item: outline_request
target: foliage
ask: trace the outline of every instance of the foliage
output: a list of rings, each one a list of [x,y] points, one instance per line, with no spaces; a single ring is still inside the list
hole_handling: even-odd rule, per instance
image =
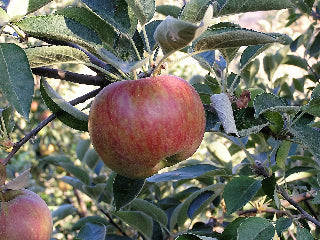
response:
[[[31,166],[32,180],[27,180],[31,190],[38,192],[52,208],[54,227],[53,239],[203,239],[288,239],[293,236],[297,239],[319,238],[320,223],[317,216],[319,212],[320,162],[320,96],[319,75],[320,35],[318,27],[320,16],[320,2],[311,1],[298,1],[190,0],[183,6],[159,5],[153,0],[117,0],[71,1],[66,5],[61,4],[55,12],[44,12],[42,7],[52,1],[1,1],[0,16],[3,36],[0,45],[1,134],[0,145],[4,150],[0,165],[6,165],[7,178],[11,178]],[[191,57],[204,70],[187,78],[200,95],[206,111],[206,135],[203,148],[208,155],[189,159],[146,179],[129,179],[110,171],[103,163],[92,147],[87,133],[88,109],[93,98],[102,88],[115,81],[133,79],[160,74],[179,60],[176,56]],[[285,27],[290,27],[302,19],[309,18],[310,24],[306,30],[293,38],[282,33],[262,32],[244,28],[232,22],[222,22],[226,15],[238,13],[281,9],[289,13]],[[288,74],[278,75],[284,65],[296,69]],[[83,74],[78,70],[85,67],[94,74]],[[84,94],[78,92],[79,85],[86,85]],[[1,183],[5,171],[0,167]],[[33,141],[32,145],[26,144],[29,140]]]

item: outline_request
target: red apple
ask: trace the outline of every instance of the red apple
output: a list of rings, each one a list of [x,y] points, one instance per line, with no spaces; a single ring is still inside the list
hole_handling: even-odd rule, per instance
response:
[[[175,164],[191,156],[197,149],[202,141],[205,129],[205,115],[202,103],[199,96],[193,87],[186,81],[178,77],[165,75],[135,80],[130,80],[113,83],[104,88],[95,98],[92,104],[89,116],[89,133],[93,146],[106,165],[119,174],[131,178],[143,178],[151,176],[162,168]]]
[[[51,213],[43,199],[35,193],[25,189],[20,190],[7,190],[3,192],[0,192],[1,196],[0,209],[0,240],[21,240],[25,239],[30,240],[48,240],[51,238],[52,230],[52,220]]]

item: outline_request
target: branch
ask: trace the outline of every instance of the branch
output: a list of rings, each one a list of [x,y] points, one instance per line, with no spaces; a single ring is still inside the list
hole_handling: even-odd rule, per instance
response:
[[[8,154],[3,163],[3,165],[6,165],[10,160],[22,146],[32,138],[33,138],[37,135],[39,131],[56,118],[56,115],[52,114],[50,116],[41,122],[31,131],[26,135],[21,140],[14,144],[12,151]],[[89,99],[94,97],[100,92],[101,88],[99,88],[88,93],[73,100],[69,102],[73,106],[84,102]]]
[[[240,215],[255,214],[263,212],[276,214],[280,216],[287,215],[285,216],[292,217],[292,214],[286,211],[282,210],[280,210],[272,208],[259,209],[257,208],[253,208],[251,209],[240,211],[237,212],[237,215],[242,216]]]
[[[38,67],[36,68],[32,68],[32,70],[33,74],[45,77],[59,79],[64,80],[75,83],[90,85],[101,86],[105,86],[111,83],[111,82],[102,76],[98,75],[95,76],[76,73],[68,71],[58,69],[54,69],[45,67]]]

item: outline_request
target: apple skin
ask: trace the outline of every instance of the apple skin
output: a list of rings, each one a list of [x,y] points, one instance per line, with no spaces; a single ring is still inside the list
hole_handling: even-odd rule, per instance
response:
[[[51,238],[53,225],[52,220],[51,213],[43,199],[35,193],[26,189],[20,190],[6,190],[5,192],[1,193],[5,200],[4,202],[1,202],[0,221],[0,240],[20,240],[24,239],[33,240],[48,240]]]
[[[104,163],[115,172],[129,178],[145,178],[154,174],[164,167],[170,166],[188,158],[197,150],[203,138],[205,130],[205,115],[201,99],[193,87],[187,82],[179,77],[168,75],[164,75],[134,80],[129,80],[116,82],[107,86],[95,97],[90,110],[88,127],[90,136],[93,146]]]

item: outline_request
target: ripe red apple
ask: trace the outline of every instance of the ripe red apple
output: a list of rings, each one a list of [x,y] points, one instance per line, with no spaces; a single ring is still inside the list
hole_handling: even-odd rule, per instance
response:
[[[93,146],[106,165],[119,174],[131,178],[144,178],[152,175],[161,169],[179,162],[191,156],[197,149],[202,141],[205,129],[205,115],[202,103],[199,96],[193,87],[188,82],[178,77],[165,75],[134,80],[130,80],[113,83],[104,88],[95,98],[92,104],[89,116],[89,133]]]
[[[3,192],[0,192],[1,196],[0,209],[0,240],[21,240],[25,239],[32,240],[48,240],[51,238],[52,230],[52,219],[50,211],[43,199],[35,193],[29,190],[24,189],[20,190],[7,190]]]

